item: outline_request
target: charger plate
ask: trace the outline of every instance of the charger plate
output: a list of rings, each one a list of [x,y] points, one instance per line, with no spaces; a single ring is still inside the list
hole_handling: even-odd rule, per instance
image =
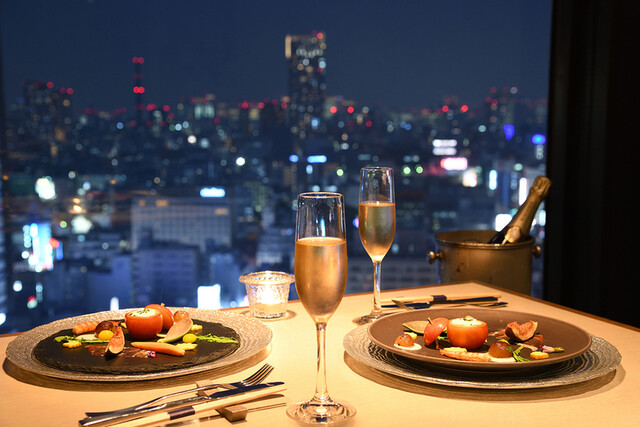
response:
[[[147,372],[109,374],[104,372],[84,372],[58,368],[42,363],[34,357],[34,350],[41,341],[70,328],[77,323],[95,320],[107,320],[124,318],[125,313],[133,309],[100,312],[62,319],[32,329],[19,335],[7,345],[6,354],[7,358],[18,367],[37,374],[57,378],[82,381],[100,381],[107,382],[148,380],[166,378],[195,373],[223,367],[247,359],[263,350],[271,342],[272,336],[271,329],[258,320],[247,316],[227,311],[219,311],[189,308],[171,308],[172,312],[179,309],[188,312],[195,323],[202,322],[217,323],[234,330],[239,337],[239,345],[233,352],[203,363],[182,366],[178,363],[169,364],[166,370]],[[96,362],[102,359],[96,356]]]
[[[344,338],[343,343],[346,353],[357,361],[382,372],[403,378],[426,383],[465,388],[492,389],[522,389],[563,386],[584,382],[601,377],[617,369],[621,361],[621,355],[615,347],[604,339],[591,335],[591,347],[575,358],[554,364],[532,369],[501,371],[484,371],[462,370],[437,365],[405,357],[399,354],[385,350],[371,341],[367,330],[369,325],[363,325],[352,330]]]

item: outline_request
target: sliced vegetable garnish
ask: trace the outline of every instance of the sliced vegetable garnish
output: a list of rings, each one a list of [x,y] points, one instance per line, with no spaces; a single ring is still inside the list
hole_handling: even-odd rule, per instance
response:
[[[404,327],[415,333],[422,335],[424,332],[425,328],[429,322],[428,320],[415,320],[417,321],[412,321],[404,323],[401,325]]]
[[[197,346],[197,344],[195,343],[187,343],[184,342],[176,344],[176,346],[188,351],[191,350],[195,350]]]

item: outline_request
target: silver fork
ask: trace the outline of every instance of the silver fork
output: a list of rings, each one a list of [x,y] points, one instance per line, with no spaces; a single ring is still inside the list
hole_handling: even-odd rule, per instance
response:
[[[137,411],[154,405],[165,400],[181,395],[189,393],[196,393],[202,391],[218,388],[232,389],[256,384],[260,383],[271,373],[274,368],[269,364],[265,364],[260,369],[250,376],[240,381],[227,383],[217,383],[176,392],[162,396],[140,404],[126,408],[111,411],[95,412],[84,412],[89,417],[98,416],[128,411]]]

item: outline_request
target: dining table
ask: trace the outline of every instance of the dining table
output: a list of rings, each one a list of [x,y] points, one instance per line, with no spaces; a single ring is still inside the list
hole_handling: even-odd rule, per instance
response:
[[[592,348],[578,358],[588,357],[573,367],[574,361],[562,362],[568,371],[555,369],[549,377],[542,368],[500,371],[466,370],[409,359],[397,364],[395,352],[383,351],[370,341],[369,330],[371,324],[359,325],[353,320],[370,311],[372,306],[372,293],[346,294],[326,327],[326,376],[329,395],[336,400],[349,402],[358,411],[344,426],[494,426],[498,425],[573,426],[637,426],[640,418],[640,329],[506,289],[475,281],[465,282],[434,284],[382,291],[381,298],[386,301],[399,298],[411,299],[427,295],[464,295],[498,293],[502,305],[481,307],[467,303],[433,304],[421,312],[425,319],[445,307],[464,316],[471,311],[491,314],[506,310],[554,319],[572,325],[586,332],[593,341]],[[286,314],[280,319],[259,320],[270,332],[269,343],[246,358],[201,371],[141,380],[105,381],[52,376],[14,362],[6,357],[7,347],[23,333],[0,335],[0,353],[3,357],[0,379],[0,426],[73,426],[86,416],[84,412],[122,408],[165,394],[187,389],[208,381],[234,381],[244,378],[266,362],[275,368],[266,380],[284,382],[285,389],[271,398],[274,404],[260,410],[251,410],[239,421],[231,421],[214,410],[173,421],[166,425],[249,426],[285,426],[298,424],[286,415],[286,405],[311,398],[315,390],[316,366],[316,328],[300,301],[288,301]],[[247,306],[222,310],[252,320]],[[385,309],[399,313],[410,312],[397,307]]]

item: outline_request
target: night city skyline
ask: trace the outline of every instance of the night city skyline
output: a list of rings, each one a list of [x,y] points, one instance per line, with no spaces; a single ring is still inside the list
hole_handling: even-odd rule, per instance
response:
[[[405,3],[402,8],[390,8],[385,3],[333,2],[301,6],[294,2],[277,2],[279,7],[252,1],[233,4],[189,3],[178,8],[171,2],[139,2],[134,5],[121,2],[84,2],[65,9],[46,1],[4,3],[0,8],[6,104],[15,103],[22,95],[22,84],[29,80],[51,81],[58,87],[72,87],[75,112],[88,107],[105,111],[131,106],[131,57],[144,56],[145,102],[174,105],[181,99],[214,93],[219,101],[233,103],[279,98],[287,94],[286,67],[283,45],[286,35],[323,31],[329,41],[327,95],[343,97],[367,105],[379,104],[392,108],[432,108],[441,103],[443,96],[456,96],[464,103],[480,103],[491,87],[517,86],[528,98],[546,98],[550,35],[550,2],[514,5],[510,2],[493,2],[490,8],[473,2],[433,5],[417,2]]]
[[[85,2],[61,14],[50,3],[32,9],[3,4],[1,25],[7,147],[2,163],[6,274],[0,293],[0,330],[22,330],[44,321],[86,312],[163,302],[168,305],[218,308],[243,304],[247,296],[238,276],[259,269],[292,271],[296,195],[305,191],[336,191],[344,194],[348,228],[349,278],[347,293],[370,291],[371,263],[362,246],[357,229],[359,169],[364,166],[385,165],[395,169],[397,231],[382,273],[384,289],[437,282],[437,267],[424,259],[439,232],[458,229],[493,229],[511,217],[535,177],[545,173],[549,20],[532,16],[541,6],[517,10],[506,4],[495,10],[464,8],[480,26],[471,28],[467,17],[455,8],[432,13],[431,6],[414,3],[404,9],[360,9],[326,1],[303,17],[301,7],[290,3],[271,21],[263,4],[186,6],[178,11],[164,9],[152,19],[150,7]],[[544,238],[544,212],[531,232],[538,241]],[[329,17],[340,7],[342,27]],[[533,281],[541,283],[541,264],[537,263]]]

